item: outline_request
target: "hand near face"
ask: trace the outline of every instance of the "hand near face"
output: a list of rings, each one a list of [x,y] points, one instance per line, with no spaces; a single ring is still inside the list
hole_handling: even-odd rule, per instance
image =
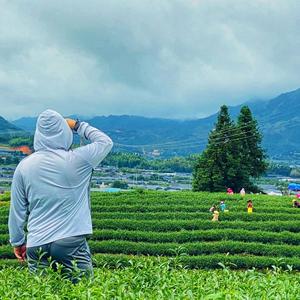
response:
[[[67,122],[71,130],[72,129],[73,130],[76,124],[76,120],[70,119],[65,119]]]

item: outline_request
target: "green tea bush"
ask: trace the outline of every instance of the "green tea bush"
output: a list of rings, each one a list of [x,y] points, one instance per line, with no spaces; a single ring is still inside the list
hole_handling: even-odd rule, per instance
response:
[[[146,255],[171,257],[173,262],[177,262],[178,250],[173,249],[183,249],[185,255],[180,256],[180,261],[189,268],[219,268],[221,264],[233,264],[240,268],[262,268],[271,267],[276,259],[284,259],[287,264],[293,264],[295,269],[299,269],[300,246],[300,211],[292,207],[292,197],[277,197],[262,195],[248,195],[244,197],[222,193],[164,192],[146,191],[140,192],[136,191],[112,193],[105,193],[95,192],[91,193],[92,215],[94,232],[89,241],[97,265],[105,265],[105,260],[119,264],[115,261],[118,256],[124,264],[129,267],[128,262],[137,258],[143,260],[139,255]],[[0,266],[14,262],[12,249],[9,245],[8,228],[7,222],[9,209],[8,202],[0,202],[5,204],[0,207]],[[224,199],[230,212],[220,213],[219,222],[211,222],[212,214],[208,211],[212,204],[217,204]],[[254,212],[250,216],[246,211],[246,204],[248,199],[252,199],[254,204]]]
[[[232,221],[225,221],[213,223],[209,220],[142,220],[120,219],[107,219],[99,220],[97,219],[93,221],[94,228],[99,229],[121,229],[132,230],[155,231],[163,232],[166,231],[193,230],[202,230],[220,228],[242,229],[251,230],[258,230],[278,232],[287,231],[298,233],[300,232],[300,221],[260,221],[254,222]]]
[[[105,229],[103,230],[95,230],[93,234],[90,238],[93,240],[125,240],[137,242],[150,242],[154,243],[163,242],[170,242],[183,243],[197,241],[213,241],[228,240],[250,242],[272,243],[285,244],[300,245],[300,233],[292,233],[287,231],[276,233],[278,232],[258,231],[252,231],[240,229],[219,229],[197,230],[190,231],[186,230],[171,232],[156,232],[121,230],[113,230]],[[8,236],[2,235],[0,237],[0,241],[7,241]]]
[[[208,212],[204,213],[201,212],[197,213],[173,212],[146,212],[142,213],[116,212],[97,212],[93,214],[93,219],[97,220],[106,219],[124,219],[147,220],[205,220],[209,220],[212,218],[212,214]],[[249,222],[264,221],[270,221],[278,219],[281,221],[290,221],[291,219],[290,214],[283,214],[285,213],[277,214],[264,213],[256,214],[248,214],[245,212],[243,213],[222,213],[219,217],[220,221],[245,221]],[[300,221],[300,213],[295,215],[291,218],[296,221]],[[1,217],[0,221],[7,222],[7,218]]]
[[[290,245],[282,245],[257,243],[249,242],[250,243],[231,241],[220,241],[216,242],[202,242],[186,243],[182,245],[188,255],[195,255],[221,253],[252,255],[263,256],[286,257],[295,257],[299,254],[300,246]],[[107,240],[105,241],[90,241],[91,250],[96,253],[109,253],[116,254],[120,253],[127,254],[158,255],[171,256],[175,254],[173,250],[179,247],[179,243],[153,243],[137,242],[113,240]],[[3,249],[0,246],[0,251]]]
[[[107,257],[102,262],[108,261],[108,265],[95,268],[94,280],[82,279],[78,284],[74,285],[69,281],[63,279],[57,274],[50,271],[43,276],[33,276],[25,269],[8,267],[0,269],[0,291],[1,299],[84,299],[297,299],[299,295],[300,281],[298,274],[278,268],[261,273],[254,270],[240,271],[232,271],[226,266],[214,271],[200,270],[191,270],[180,267],[172,268],[173,261],[156,258],[139,258],[119,257],[117,261]],[[123,262],[128,264],[122,267]],[[211,262],[208,258],[207,263]]]

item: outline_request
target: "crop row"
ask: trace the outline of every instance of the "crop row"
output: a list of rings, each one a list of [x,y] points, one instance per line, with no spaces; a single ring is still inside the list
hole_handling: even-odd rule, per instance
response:
[[[105,199],[113,201],[120,199],[129,199],[131,200],[148,198],[146,199],[170,199],[174,201],[181,199],[185,199],[191,201],[200,200],[204,199],[211,200],[221,199],[238,201],[247,198],[251,198],[255,200],[260,200],[275,201],[279,199],[283,201],[290,199],[289,196],[278,197],[274,196],[254,194],[246,194],[243,198],[238,194],[232,195],[228,195],[224,193],[196,192],[186,191],[176,192],[172,193],[163,191],[154,191],[146,190],[141,193],[134,191],[127,192],[111,193],[104,193],[92,192],[90,196],[94,199],[105,198]]]
[[[274,266],[279,267],[287,268],[287,266],[291,266],[295,270],[300,270],[300,260],[298,257],[288,258],[276,258],[269,256],[257,256],[227,255],[219,254],[195,256],[181,256],[175,259],[162,257],[142,256],[134,256],[121,254],[117,255],[105,254],[95,254],[93,260],[95,266],[100,267],[104,266],[114,268],[126,267],[130,266],[135,262],[144,261],[142,260],[149,259],[159,262],[169,262],[171,267],[179,264],[183,267],[193,269],[213,269],[222,268],[221,264],[231,268],[244,269],[256,268],[258,269],[273,268]]]
[[[173,206],[167,205],[146,205],[142,204],[136,205],[113,205],[109,206],[97,205],[92,205],[92,211],[95,212],[171,212],[169,211],[176,212],[208,212],[211,206],[203,205],[171,205]],[[276,208],[260,207],[255,205],[255,213],[281,213],[296,214],[300,214],[300,209],[293,209],[291,204],[289,207],[280,208]],[[235,205],[227,206],[230,212],[240,212],[246,210],[246,205],[238,205],[240,206]]]
[[[187,203],[192,204],[204,202],[219,201],[223,200],[234,203],[239,203],[247,200],[248,199],[252,199],[253,201],[269,203],[287,202],[291,200],[294,196],[288,197],[281,197],[261,195],[259,196],[253,195],[249,195],[243,198],[230,197],[225,194],[220,194],[220,195],[213,193],[208,195],[201,193],[191,193],[190,197],[180,193],[158,193],[154,195],[145,194],[144,196],[139,195],[134,193],[122,193],[119,197],[115,197],[115,195],[109,195],[105,193],[97,193],[91,193],[91,197],[92,201],[104,201],[107,203],[135,203],[136,201],[155,202],[161,202],[176,203],[179,201],[183,201]]]
[[[160,205],[151,206],[135,205],[129,205],[127,206],[92,206],[92,212],[94,215],[98,213],[147,213],[161,213],[165,212],[180,213],[209,213],[209,206],[192,206],[176,205],[172,206]],[[281,215],[287,215],[285,216],[286,219],[288,214],[290,218],[300,218],[300,209],[296,209],[291,207],[279,209],[280,208],[261,208],[255,207],[254,212],[255,215],[266,214],[274,214],[274,218],[280,218]],[[246,211],[246,205],[238,207],[229,207],[229,213],[235,215],[238,213],[244,214]],[[8,217],[8,208],[0,210],[0,217]],[[2,223],[0,220],[0,224]]]
[[[239,204],[251,199],[258,205],[269,205],[280,206],[290,204],[292,199],[291,197],[278,197],[263,195],[246,195],[244,198],[239,195],[233,195],[231,196],[224,193],[210,193],[176,192],[172,193],[168,192],[152,191],[145,191],[141,193],[133,191],[132,192],[110,193],[91,192],[91,201],[93,204],[100,203],[104,205],[118,204],[129,205],[139,203],[149,204],[158,203],[171,205],[174,204],[182,204],[186,205],[205,204],[210,205],[214,203],[217,203],[222,200],[226,200],[229,203],[235,203]]]
[[[99,199],[96,201],[93,199],[91,199],[92,206],[132,206],[136,205],[145,206],[153,206],[157,205],[170,206],[179,206],[177,205],[193,207],[195,206],[198,207],[210,207],[211,205],[221,203],[219,202],[223,200],[205,201],[195,201],[193,202],[182,199],[178,199],[177,201],[171,201],[163,199],[156,199],[151,201],[148,199],[135,199],[135,201],[106,201],[106,199]],[[278,209],[291,207],[292,203],[292,198],[287,201],[279,201],[277,198],[277,202],[261,201],[262,200],[253,201],[255,206],[263,208],[278,208]],[[225,201],[230,207],[244,207],[246,204],[248,199],[241,201]]]
[[[204,213],[194,213],[174,212],[136,213],[132,213],[124,212],[126,213],[114,212],[115,213],[107,212],[98,212],[92,214],[93,219],[124,219],[147,220],[170,220],[174,219],[179,220],[202,220],[211,219],[212,214],[208,212]],[[247,214],[247,212],[233,213],[221,213],[219,219],[223,221],[244,221],[248,222],[257,221],[270,221],[274,220],[283,221],[291,221],[291,215],[289,214],[270,214],[266,213],[256,214]],[[300,214],[295,214],[292,218],[295,221],[300,221]]]
[[[300,221],[260,221],[254,222],[232,221],[211,222],[210,220],[144,220],[122,219],[104,219],[100,220],[94,219],[93,224],[94,229],[111,229],[116,230],[120,229],[127,230],[133,230],[163,232],[171,231],[192,230],[226,229],[233,229],[256,230],[276,232],[280,232],[287,231],[295,233],[300,233]],[[0,227],[0,234],[8,234],[8,228],[7,224],[2,224]]]
[[[105,201],[91,202],[93,210],[94,209],[111,210],[116,211],[123,210],[127,208],[131,210],[138,210],[142,209],[149,210],[168,210],[170,209],[200,211],[207,211],[213,204],[218,205],[221,201],[216,201],[207,203],[203,202],[191,203],[187,203],[183,201],[172,202],[160,201],[155,201],[150,202],[144,201],[137,201],[130,203],[122,203],[112,202],[106,203]],[[292,206],[292,202],[291,200],[287,202],[268,203],[257,202],[253,202],[255,207],[259,210],[264,210],[272,212],[279,212],[283,210],[287,210],[291,211]],[[230,210],[239,210],[244,209],[247,205],[247,200],[242,202],[226,202],[227,206]]]
[[[248,269],[252,268],[261,269],[280,267],[287,269],[289,267],[295,270],[300,270],[300,257],[275,258],[270,256],[252,256],[215,254],[211,255],[191,256],[168,257],[154,256],[142,256],[138,255],[136,256],[121,254],[95,254],[93,257],[93,264],[95,267],[118,268],[130,267],[134,264],[138,264],[142,263],[146,260],[151,260],[151,264],[157,264],[168,263],[170,267],[182,267],[192,269],[215,269],[222,268],[222,266],[227,266],[233,269]],[[16,259],[0,259],[0,268],[11,266],[16,267],[22,266],[27,268],[27,264],[20,264]]]
[[[147,220],[193,220],[195,223],[199,220],[210,220],[213,216],[209,213],[184,213],[178,212],[168,213],[170,212],[164,213],[121,213],[92,213],[93,220],[110,219],[110,220],[117,219]],[[220,214],[219,219],[221,221],[243,221],[247,222],[268,221],[276,220],[281,221],[286,221],[291,220],[291,216],[287,214],[253,214],[249,215],[245,212],[243,213],[232,213],[234,214],[226,213]],[[7,216],[3,217],[0,217],[0,223],[3,224],[8,222],[8,217]],[[293,220],[300,221],[300,215],[293,215]]]
[[[108,193],[91,193],[91,202],[93,207],[102,206],[124,206],[122,207],[131,206],[154,206],[158,205],[166,207],[169,206],[177,206],[198,207],[201,209],[207,209],[213,204],[217,204],[222,200],[226,200],[229,206],[233,207],[244,207],[247,200],[251,198],[254,201],[255,207],[269,209],[284,209],[291,206],[292,198],[290,197],[279,197],[260,195],[249,195],[248,197],[242,198],[239,196],[229,196],[225,194],[211,193],[194,193],[190,192],[188,193],[180,192],[176,193],[160,192],[150,192],[146,191],[143,195],[135,192],[128,192],[112,194]]]
[[[273,244],[271,245],[260,243],[250,243],[231,241],[207,242],[198,242],[181,244],[177,243],[152,243],[124,241],[108,240],[106,241],[89,241],[89,243],[92,253],[128,254],[137,255],[156,255],[173,256],[177,254],[176,249],[180,249],[179,246],[182,246],[181,250],[187,255],[193,256],[198,255],[203,255],[219,253],[230,254],[237,254],[263,256],[286,257],[299,257],[300,253],[300,246],[290,245],[277,245]],[[0,258],[13,258],[12,248],[8,245],[0,246]]]
[[[188,231],[162,232],[119,230],[109,230],[105,229],[103,230],[94,230],[93,234],[90,237],[91,240],[124,240],[136,242],[166,243],[170,242],[181,243],[196,242],[205,241],[203,242],[227,240],[235,241],[252,242],[284,244],[300,245],[300,233],[283,232],[277,233],[279,232],[256,231],[252,231],[236,229],[221,229],[199,230]],[[8,243],[9,238],[9,234],[0,234],[0,244],[3,245]]]
[[[157,232],[141,231],[119,230],[95,230],[90,237],[91,240],[124,240],[136,242],[166,243],[171,242],[179,243],[198,242],[203,241],[205,242],[226,240],[248,242],[256,242],[272,244],[272,243],[283,244],[300,245],[300,233],[282,232],[278,233],[274,232],[241,230],[237,229],[214,229],[210,230],[181,231],[175,232]],[[0,245],[8,244],[9,234],[0,234]]]
[[[129,203],[112,202],[108,202],[104,201],[91,202],[92,207],[96,208],[101,207],[105,208],[106,207],[136,207],[142,207],[144,206],[149,208],[158,206],[161,207],[187,208],[187,207],[199,209],[206,209],[210,208],[212,204],[216,204],[216,205],[220,203],[220,201],[215,201],[207,203],[201,201],[199,202],[192,203],[181,201],[172,202],[160,201],[152,201],[150,202],[145,200],[141,201],[136,200],[136,201]],[[273,203],[257,201],[258,202],[253,202],[255,206],[262,209],[273,210],[275,211],[283,209],[288,209],[292,207],[292,198],[287,202],[279,202]],[[235,208],[244,208],[247,203],[246,199],[245,201],[241,202],[226,202],[228,207]]]
[[[175,250],[181,245],[184,247],[184,252],[188,255],[202,255],[218,253],[224,253],[237,254],[280,257],[299,257],[300,253],[300,246],[290,245],[277,245],[273,244],[271,245],[260,243],[250,243],[231,241],[205,242],[199,242],[180,244],[176,243],[153,243],[122,241],[109,240],[107,241],[90,241],[89,244],[93,253],[110,253],[117,254],[121,253],[126,254],[132,254],[136,255],[140,254],[147,255],[159,255],[172,256],[176,254]]]
[[[181,243],[206,241],[216,241],[227,240],[249,242],[253,242],[285,244],[300,245],[300,233],[282,232],[278,233],[274,232],[256,231],[251,231],[235,229],[216,229],[214,230],[200,230],[190,231],[168,232],[131,231],[127,230],[95,230],[90,238],[93,240],[126,240],[136,242],[144,242],[159,243],[172,242]],[[3,243],[5,239],[3,235]]]
[[[121,219],[103,219],[101,220],[93,220],[94,229],[119,229],[132,230],[153,231],[157,231],[161,232],[166,231],[195,230],[203,230],[221,228],[241,229],[250,230],[257,230],[278,232],[285,231],[296,232],[296,233],[300,232],[300,221],[262,221],[254,222],[232,221],[212,222],[209,220],[165,220],[143,220]]]

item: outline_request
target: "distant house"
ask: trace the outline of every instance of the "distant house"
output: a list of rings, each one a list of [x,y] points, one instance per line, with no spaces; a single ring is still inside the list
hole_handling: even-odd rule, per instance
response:
[[[156,157],[160,156],[160,151],[157,149],[156,149],[152,151],[151,154],[152,156]]]
[[[4,157],[9,155],[10,156],[22,156],[29,155],[33,152],[31,150],[28,146],[21,146],[12,148],[5,146],[0,146],[0,156]]]
[[[23,153],[25,155],[29,155],[33,152],[31,150],[28,146],[24,145],[26,146],[21,146],[13,148],[14,151],[18,151]]]

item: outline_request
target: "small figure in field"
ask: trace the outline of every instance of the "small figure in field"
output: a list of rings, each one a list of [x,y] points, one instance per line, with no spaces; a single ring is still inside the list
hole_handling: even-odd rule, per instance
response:
[[[243,187],[240,191],[240,195],[243,197],[244,197],[246,193],[244,188]]]
[[[253,211],[253,204],[252,200],[248,200],[247,203],[247,211],[250,215]]]
[[[293,207],[296,208],[300,208],[300,202],[294,199],[293,202]]]
[[[219,206],[220,206],[221,211],[224,212],[226,208],[226,206],[225,201],[221,201]]]
[[[219,221],[219,213],[216,209],[213,213],[212,223],[213,222]]]
[[[233,195],[234,193],[232,189],[231,188],[227,188],[227,194],[229,195]]]
[[[217,209],[216,205],[212,205],[212,207],[208,210],[212,213]]]

